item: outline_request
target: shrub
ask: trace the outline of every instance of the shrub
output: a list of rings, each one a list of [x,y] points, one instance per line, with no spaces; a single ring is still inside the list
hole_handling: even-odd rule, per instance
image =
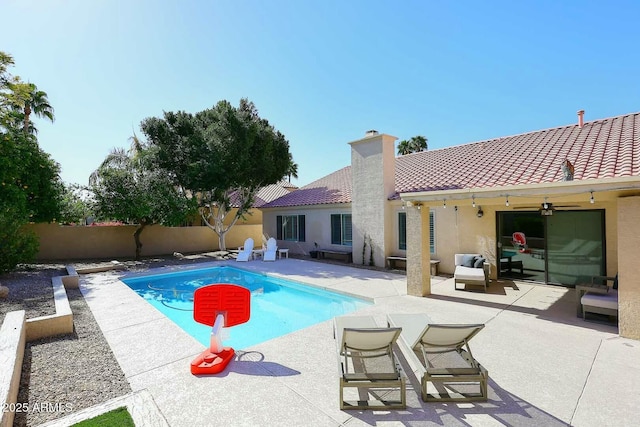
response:
[[[0,274],[13,270],[18,264],[33,261],[38,251],[39,243],[37,236],[32,232],[26,230],[23,222],[20,217],[7,210],[0,212]]]

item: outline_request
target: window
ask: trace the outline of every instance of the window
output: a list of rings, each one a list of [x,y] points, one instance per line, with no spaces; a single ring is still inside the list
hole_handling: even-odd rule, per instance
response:
[[[334,244],[348,246],[352,246],[352,218],[351,214],[331,214],[331,243]]]
[[[276,217],[277,223],[277,240],[305,242],[305,215],[279,215]]]
[[[434,212],[430,210],[429,215],[429,222],[430,242],[429,240],[430,248],[430,254],[434,254],[435,252],[435,227]]]
[[[400,250],[406,250],[406,213],[404,212],[399,212],[398,217],[398,223],[399,237],[398,246]]]
[[[406,242],[407,231],[406,226],[406,212],[398,212],[398,248],[401,250],[406,250],[407,247]],[[429,215],[430,242],[430,253],[433,254],[435,253],[435,231],[434,212],[430,210]]]

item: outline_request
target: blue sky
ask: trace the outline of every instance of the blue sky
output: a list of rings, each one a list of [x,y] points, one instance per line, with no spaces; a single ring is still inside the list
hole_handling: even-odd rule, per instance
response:
[[[61,165],[63,181],[84,184],[113,147],[129,147],[128,139],[144,118],[178,110],[196,113],[225,98],[236,105],[243,96],[255,103],[261,115],[285,135],[300,172],[296,185],[305,185],[350,163],[349,142],[361,138],[369,128],[405,139],[418,135],[427,136],[431,149],[576,123],[576,111],[584,108],[586,121],[640,111],[640,58],[638,54],[640,1],[493,1],[269,0],[182,1],[148,0],[0,0],[0,49],[12,55],[17,63],[10,71],[46,91],[55,110],[56,123],[36,120],[40,145]]]

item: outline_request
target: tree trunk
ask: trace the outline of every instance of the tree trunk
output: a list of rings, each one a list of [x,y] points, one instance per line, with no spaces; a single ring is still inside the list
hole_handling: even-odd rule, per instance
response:
[[[142,221],[134,233],[135,244],[136,246],[135,256],[135,260],[139,260],[141,256],[141,250],[143,245],[142,244],[140,240],[140,236],[143,230],[147,225],[147,223],[143,222]]]
[[[223,232],[218,234],[219,240],[219,250],[222,251],[226,251],[226,245],[225,238],[226,232]]]
[[[29,126],[30,120],[31,108],[28,102],[25,106],[24,111],[24,116],[23,131],[26,133],[30,132],[29,131]]]

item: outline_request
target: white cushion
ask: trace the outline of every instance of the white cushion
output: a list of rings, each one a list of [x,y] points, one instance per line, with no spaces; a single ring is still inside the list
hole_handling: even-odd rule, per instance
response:
[[[485,278],[484,272],[483,268],[474,268],[461,266],[457,266],[455,270],[454,275],[455,279],[462,280],[484,280]]]
[[[603,294],[591,293],[587,292],[582,296],[581,301],[582,305],[617,310],[618,308],[618,295],[617,290],[610,289],[607,294]]]

